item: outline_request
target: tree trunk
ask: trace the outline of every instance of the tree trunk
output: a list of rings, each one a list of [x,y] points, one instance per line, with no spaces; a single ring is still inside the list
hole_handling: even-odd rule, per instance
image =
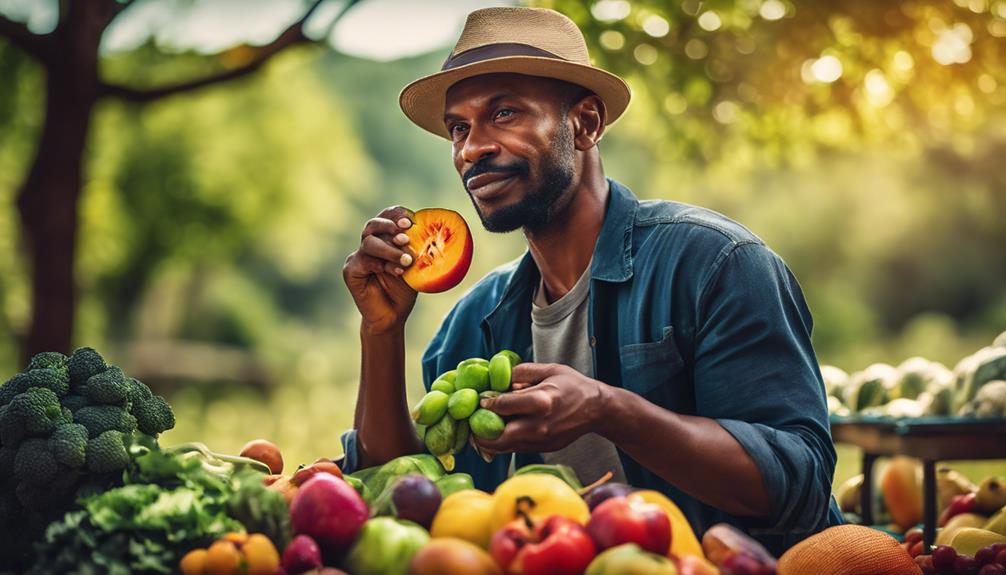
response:
[[[47,75],[45,120],[37,153],[17,199],[26,246],[30,254],[32,286],[32,312],[29,332],[23,348],[25,358],[41,351],[70,352],[75,303],[74,267],[78,218],[77,205],[82,184],[82,160],[91,114],[98,97],[98,47],[102,33],[111,16],[106,7],[89,0],[84,2],[69,2],[69,12],[55,33],[53,55],[45,64]]]

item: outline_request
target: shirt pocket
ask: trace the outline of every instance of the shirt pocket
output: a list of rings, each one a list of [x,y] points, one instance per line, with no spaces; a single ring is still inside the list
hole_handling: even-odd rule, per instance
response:
[[[641,395],[646,395],[663,385],[667,384],[683,370],[684,363],[673,336],[673,326],[663,327],[661,339],[657,341],[623,345],[620,349],[622,387]]]

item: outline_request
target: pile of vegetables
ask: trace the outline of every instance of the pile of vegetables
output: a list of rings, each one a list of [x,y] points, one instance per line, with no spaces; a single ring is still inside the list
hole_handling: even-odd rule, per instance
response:
[[[265,487],[263,479],[268,470],[261,463],[248,459],[214,454],[201,444],[189,444],[163,449],[150,439],[141,438],[130,445],[131,462],[122,486],[80,498],[81,509],[69,512],[46,529],[43,541],[37,545],[30,575],[68,572],[83,573],[173,573],[184,554],[196,547],[205,546],[229,533],[261,532],[282,547],[290,538],[289,509],[282,495]]]
[[[960,360],[952,371],[942,364],[919,357],[909,358],[896,367],[883,363],[877,363],[850,375],[837,367],[825,365],[820,368],[828,395],[829,413],[836,416],[864,415],[898,418],[934,416],[947,416],[997,418],[1006,417],[1006,331],[991,344]]]
[[[28,542],[36,539],[45,525],[73,505],[78,493],[102,490],[117,483],[130,460],[127,448],[134,435],[152,438],[175,426],[174,416],[168,403],[141,382],[125,375],[118,367],[108,366],[99,353],[90,348],[79,348],[69,358],[57,352],[43,352],[33,357],[26,368],[0,386],[0,478],[0,561],[16,564],[23,559]]]

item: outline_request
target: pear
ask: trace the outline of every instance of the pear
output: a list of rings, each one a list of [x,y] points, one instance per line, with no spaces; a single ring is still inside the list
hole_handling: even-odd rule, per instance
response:
[[[989,514],[993,514],[1004,506],[1006,506],[1006,479],[995,476],[985,478],[979,485],[976,495],[976,508],[980,513]]]
[[[840,508],[844,512],[851,512],[860,513],[861,491],[864,479],[863,474],[859,474],[845,481],[838,489],[837,498]]]
[[[970,528],[980,528],[985,526],[989,520],[987,516],[974,513],[962,513],[951,518],[944,527],[938,530],[935,542],[938,545],[949,545],[960,529]]]
[[[956,470],[946,467],[940,467],[937,471],[937,479],[938,509],[942,511],[948,507],[953,497],[957,495],[961,495],[976,491],[977,487],[964,475]]]
[[[951,540],[950,545],[958,554],[973,556],[982,548],[998,543],[1006,543],[1006,536],[983,529],[966,527],[958,530]]]
[[[984,529],[1006,536],[1006,506],[1005,506],[993,515],[983,527]]]

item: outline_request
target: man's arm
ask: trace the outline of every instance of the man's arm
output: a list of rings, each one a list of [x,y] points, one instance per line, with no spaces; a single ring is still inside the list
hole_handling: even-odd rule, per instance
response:
[[[768,519],[771,511],[769,498],[758,466],[737,440],[716,421],[710,418],[682,415],[662,408],[629,391],[603,384],[604,402],[610,414],[599,422],[598,433],[610,440],[637,462],[700,501],[735,516]]]
[[[362,358],[361,377],[358,395],[358,406],[353,426],[357,431],[358,467],[368,467],[381,464],[402,455],[422,452],[422,447],[409,413],[405,389],[404,348],[404,329],[398,329],[391,332],[372,334],[361,328]]]
[[[353,462],[352,467],[367,467],[380,464],[399,456],[419,452],[422,448],[409,416],[405,387],[404,351],[405,322],[415,303],[416,293],[400,277],[413,258],[403,250],[409,239],[401,232],[412,225],[403,208],[387,208],[366,224],[362,234],[360,248],[348,256],[343,269],[344,280],[361,314],[361,337],[362,355],[361,376],[354,421],[355,434],[343,438],[347,451],[346,462]]]

